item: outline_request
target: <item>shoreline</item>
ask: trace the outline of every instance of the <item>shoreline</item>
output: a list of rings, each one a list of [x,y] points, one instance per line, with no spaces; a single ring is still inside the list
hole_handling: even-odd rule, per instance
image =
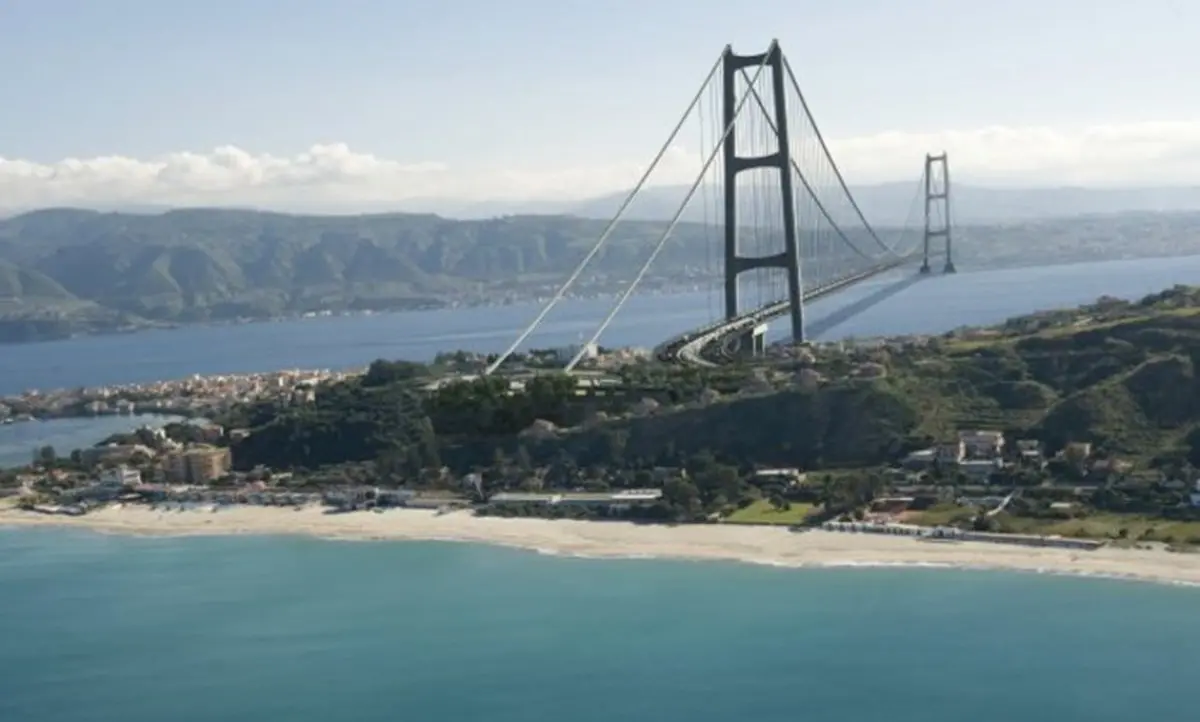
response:
[[[296,535],[336,540],[379,541],[428,541],[473,543],[521,549],[551,555],[606,559],[665,559],[738,562],[781,567],[933,567],[995,570],[1128,580],[1200,587],[1200,554],[1104,547],[1091,551],[972,542],[924,541],[906,537],[813,530],[797,532],[782,528],[723,525],[661,525],[588,521],[477,517],[466,511],[443,513],[413,509],[328,513],[321,507],[286,508],[242,506],[218,509],[164,510],[141,506],[107,507],[79,517],[55,516],[0,507],[0,528],[55,527],[144,536]]]

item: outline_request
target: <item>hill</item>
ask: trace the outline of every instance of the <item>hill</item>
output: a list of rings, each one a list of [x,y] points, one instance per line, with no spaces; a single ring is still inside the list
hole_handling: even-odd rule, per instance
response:
[[[54,209],[25,214],[0,222],[0,320],[0,338],[12,336],[11,329],[19,323],[75,320],[77,308],[98,307],[124,318],[164,322],[180,322],[263,317],[318,311],[415,309],[451,303],[493,302],[532,296],[552,290],[587,251],[605,227],[601,221],[562,216],[498,218],[480,221],[453,221],[430,215],[307,216],[220,209],[177,210],[158,214],[105,213],[71,209]],[[576,290],[609,292],[636,270],[665,226],[657,222],[623,223]],[[683,225],[661,262],[679,278],[689,274],[689,261],[707,228]]]
[[[1078,310],[1018,318],[1001,327],[930,339],[906,339],[880,346],[817,346],[809,360],[779,360],[765,365],[699,370],[637,364],[621,370],[628,393],[579,396],[570,378],[541,376],[522,393],[510,394],[505,378],[451,384],[424,398],[407,385],[412,377],[424,378],[435,370],[404,363],[400,376],[378,363],[367,376],[318,393],[316,406],[258,415],[254,434],[234,451],[241,464],[314,465],[369,461],[383,452],[429,458],[433,446],[441,459],[463,472],[490,463],[497,452],[543,464],[566,458],[579,466],[638,468],[647,465],[678,465],[680,460],[707,454],[736,467],[779,466],[812,469],[867,466],[896,462],[904,452],[954,437],[958,430],[982,428],[1006,431],[1011,438],[1039,439],[1050,454],[1077,440],[1093,443],[1098,455],[1132,459],[1148,468],[1200,462],[1200,289],[1179,288],[1135,302],[1105,301]],[[557,432],[529,435],[539,418]]]
[[[494,303],[547,295],[561,282],[605,228],[605,221],[571,216],[516,216],[467,221],[417,214],[306,216],[231,209],[175,210],[157,214],[48,209],[0,221],[0,342],[160,324],[263,318],[320,311],[420,309],[448,304]],[[1157,214],[1050,220],[1003,226],[968,226],[957,228],[958,265],[963,269],[1186,253],[1200,251],[1200,214]],[[582,294],[616,291],[633,276],[666,226],[661,220],[623,222],[574,290]],[[642,287],[646,290],[690,284],[719,272],[716,228],[694,223],[681,223]]]

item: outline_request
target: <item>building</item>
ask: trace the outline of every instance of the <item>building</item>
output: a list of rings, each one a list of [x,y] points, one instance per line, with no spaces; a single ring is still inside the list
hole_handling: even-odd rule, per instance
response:
[[[988,483],[993,475],[1002,469],[1001,461],[997,459],[973,459],[964,461],[958,466],[959,470],[968,480],[978,483]]]
[[[941,464],[958,464],[963,460],[966,454],[966,449],[963,440],[957,442],[941,444],[934,448],[934,457],[937,462]]]
[[[90,467],[106,462],[113,463],[127,463],[137,457],[143,457],[148,460],[155,457],[156,453],[152,448],[139,444],[110,444],[86,449],[82,453],[82,460],[84,464]]]
[[[1022,460],[1034,463],[1042,461],[1042,451],[1040,442],[1034,439],[1017,440],[1017,446],[1018,452]]]
[[[102,470],[99,475],[99,484],[112,487],[133,486],[140,485],[142,481],[140,472],[136,469],[121,465],[116,467]]]
[[[489,499],[489,504],[496,506],[572,506],[592,508],[605,508],[611,512],[625,512],[636,506],[644,506],[652,504],[661,499],[663,493],[661,489],[631,489],[612,492],[588,493],[581,492],[551,493],[503,492],[496,494]]]
[[[982,459],[995,458],[1002,455],[1005,443],[1003,432],[983,430],[959,431],[959,439],[964,447],[965,452],[968,457]]]
[[[1190,502],[1193,507],[1200,508],[1200,481],[1197,481],[1194,487],[1193,491],[1190,495]]]
[[[204,445],[197,445],[168,454],[164,461],[164,469],[168,482],[201,484],[208,483],[226,475],[231,467],[231,456],[229,448]]]
[[[796,486],[805,482],[806,478],[806,474],[795,468],[777,468],[775,469],[761,469],[754,472],[754,478],[756,482],[766,484],[780,484],[786,486]]]

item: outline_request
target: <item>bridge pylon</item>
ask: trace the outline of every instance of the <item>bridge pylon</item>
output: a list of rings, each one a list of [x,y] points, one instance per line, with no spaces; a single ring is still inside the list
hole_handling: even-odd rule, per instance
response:
[[[737,75],[746,68],[762,67],[771,74],[773,107],[764,109],[772,114],[778,148],[776,152],[756,157],[738,156],[735,130],[728,132],[723,142],[724,241],[725,317],[731,321],[740,314],[738,278],[740,274],[757,268],[782,268],[786,271],[793,342],[800,343],[805,340],[803,297],[799,244],[797,236],[785,86],[785,72],[784,57],[777,41],[773,41],[767,52],[754,55],[736,55],[727,45],[722,58],[723,90],[723,124],[727,129],[736,122],[739,97],[736,84]],[[780,175],[780,184],[784,251],[774,255],[754,257],[740,255],[738,239],[738,198],[736,178],[739,172],[758,168],[778,168]]]
[[[920,272],[925,275],[931,272],[930,262],[930,248],[931,240],[944,237],[945,249],[945,263],[943,269],[943,273],[956,273],[952,252],[950,179],[947,154],[944,152],[938,155],[927,154],[925,159],[924,180],[925,211],[924,220],[924,235],[923,239],[924,251],[923,263]]]

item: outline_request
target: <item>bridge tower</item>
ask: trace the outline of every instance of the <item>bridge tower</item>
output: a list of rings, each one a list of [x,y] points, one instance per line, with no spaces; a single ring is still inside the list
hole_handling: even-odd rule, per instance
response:
[[[924,180],[925,207],[924,244],[924,257],[920,273],[927,274],[931,272],[929,261],[931,240],[942,236],[945,240],[945,258],[944,273],[956,273],[952,253],[950,183],[947,153],[943,152],[939,155],[927,154],[925,161]]]
[[[793,341],[800,344],[805,340],[803,298],[799,245],[797,236],[785,87],[785,70],[782,52],[777,41],[773,41],[767,52],[754,55],[736,55],[728,45],[723,54],[723,124],[727,129],[737,121],[738,95],[736,85],[736,76],[746,68],[756,68],[763,64],[763,73],[770,72],[774,107],[763,109],[772,114],[778,149],[769,155],[754,157],[739,156],[736,141],[736,131],[728,131],[723,146],[725,316],[729,320],[740,315],[738,275],[757,268],[782,268],[786,271]],[[759,168],[777,168],[780,174],[780,183],[784,250],[778,254],[757,257],[740,255],[738,239],[738,209],[737,176],[740,172]],[[753,339],[747,339],[755,349],[761,343]]]

